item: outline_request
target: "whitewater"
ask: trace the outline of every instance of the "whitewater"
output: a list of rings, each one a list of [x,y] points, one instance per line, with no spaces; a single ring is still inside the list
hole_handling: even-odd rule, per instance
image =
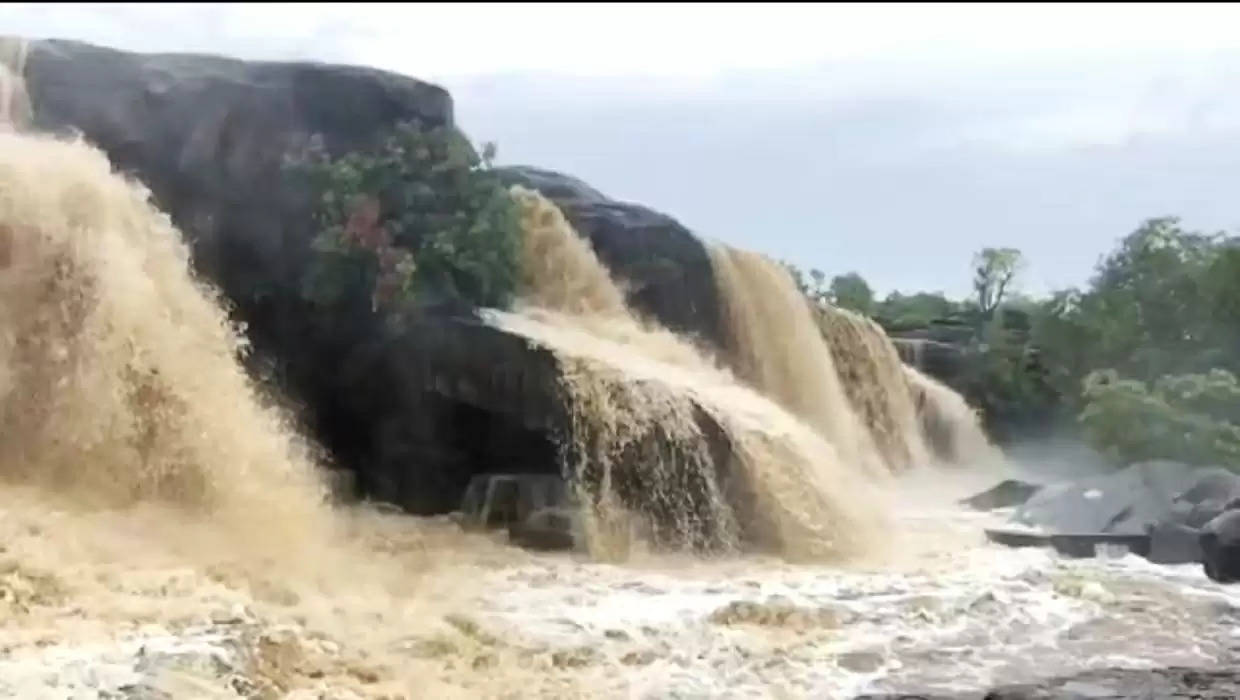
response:
[[[814,388],[834,410],[820,411],[787,378],[855,362],[820,336],[819,319],[795,305],[782,317],[815,349],[810,358],[755,352],[762,313],[733,315],[734,351],[718,359],[631,313],[606,273],[549,203],[533,193],[514,193],[528,217],[527,237],[539,234],[566,274],[529,273],[522,306],[490,319],[571,361],[564,380],[588,443],[565,468],[599,477],[584,493],[600,519],[619,512],[655,520],[669,512],[695,518],[672,524],[663,547],[632,547],[616,557],[599,527],[593,551],[541,555],[508,547],[501,535],[465,534],[448,518],[411,518],[374,505],[335,503],[321,456],[241,368],[246,346],[213,287],[194,277],[185,241],[142,186],[114,173],[104,154],[83,143],[0,132],[0,657],[0,695],[19,698],[222,697],[847,697],[862,690],[944,690],[1114,665],[1209,665],[1230,659],[1239,598],[1190,567],[1153,567],[1134,557],[1067,561],[1045,551],[1007,550],[985,544],[980,527],[1002,514],[965,514],[953,501],[1014,472],[1015,466],[979,456],[972,416],[941,387],[904,368],[916,400],[911,410],[900,391],[861,403],[840,381]],[[738,441],[742,496],[704,472],[701,436],[685,413],[690,399]],[[677,443],[675,471],[625,475],[618,454],[643,430],[658,430]],[[936,448],[919,434],[926,407],[953,428],[949,460],[911,463]],[[742,260],[735,280],[761,273],[777,313],[790,283],[761,260]],[[699,475],[693,500],[672,488],[684,473]],[[648,491],[624,491],[624,477],[656,486]],[[868,417],[880,413],[887,428],[876,434]],[[717,546],[707,558],[692,551],[704,541]]]

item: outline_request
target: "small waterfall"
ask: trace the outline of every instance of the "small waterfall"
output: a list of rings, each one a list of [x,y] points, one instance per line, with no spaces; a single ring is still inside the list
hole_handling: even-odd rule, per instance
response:
[[[879,325],[870,319],[847,310],[821,305],[816,311],[819,324],[833,356],[846,394],[855,410],[869,429],[887,464],[895,471],[930,463],[929,453],[897,349]]]
[[[989,465],[1002,463],[1002,453],[990,443],[981,427],[977,412],[971,408],[960,394],[914,368],[906,366],[904,372],[911,390],[919,419],[931,450],[938,459],[943,462],[967,465]]]
[[[617,509],[636,516],[661,544],[721,550],[750,545],[791,557],[816,559],[856,553],[873,543],[871,536],[881,519],[868,477],[817,431],[764,396],[738,382],[729,371],[713,364],[688,342],[633,315],[604,267],[555,206],[535,192],[516,187],[511,192],[522,208],[526,241],[523,304],[516,313],[490,313],[491,323],[554,351],[563,368],[563,388],[572,412],[572,434],[565,445],[566,475],[577,484],[586,505],[587,525],[594,522],[591,545],[596,551],[608,549],[605,523],[624,519],[610,515]]]
[[[13,37],[0,37],[0,128],[5,126],[15,129],[22,129],[30,124],[32,117],[31,106],[24,80],[28,44],[25,40]]]
[[[925,349],[928,341],[923,339],[911,338],[894,338],[892,342],[899,354],[901,360],[905,363],[919,370],[925,370]]]
[[[810,424],[838,449],[841,457],[858,468],[873,474],[880,474],[888,471],[871,435],[855,412],[844,391],[834,359],[808,303],[784,267],[759,254],[714,244],[709,249],[728,332],[728,357],[739,376]]]

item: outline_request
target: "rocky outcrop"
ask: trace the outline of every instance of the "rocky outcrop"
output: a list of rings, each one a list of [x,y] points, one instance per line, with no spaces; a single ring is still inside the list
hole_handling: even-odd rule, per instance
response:
[[[1082,533],[1144,534],[1148,528],[1160,522],[1174,522],[1185,524],[1195,508],[1211,494],[1240,486],[1240,477],[1219,468],[1196,468],[1176,462],[1152,461],[1132,465],[1118,472],[1083,478],[1075,481],[1045,486],[1030,498],[1013,516],[1017,522],[1055,532]]]
[[[1202,562],[1209,577],[1221,581],[1240,580],[1240,510],[1240,476],[1220,467],[1195,467],[1165,460],[1135,464],[1118,472],[1036,488],[1011,518],[1021,526],[1037,528],[1038,532],[1001,530],[987,530],[988,539],[1011,546],[1051,546],[1069,556],[1092,556],[1097,545],[1118,543],[1156,563],[1179,564]],[[970,504],[977,498],[987,506],[1010,482],[1005,482],[964,502]],[[1025,496],[1028,490],[1021,485],[1018,496]]]
[[[565,428],[565,398],[560,395],[555,357],[524,340],[478,322],[471,308],[432,308],[402,332],[391,331],[365,305],[325,320],[305,302],[300,290],[314,231],[308,194],[283,167],[312,145],[334,154],[367,147],[397,122],[416,120],[428,125],[452,125],[454,108],[447,92],[437,86],[384,71],[338,65],[248,62],[211,56],[128,53],[71,41],[29,42],[23,71],[36,130],[79,134],[105,151],[116,167],[141,180],[190,241],[197,271],[221,288],[254,346],[250,366],[290,395],[305,428],[330,450],[334,462],[352,468],[359,491],[418,512],[442,512],[457,507],[468,480],[478,472],[559,473],[558,442]],[[571,177],[527,167],[504,169],[504,179],[536,188],[558,203],[625,287],[632,306],[670,327],[717,343],[719,317],[711,265],[703,245],[674,219],[637,205],[616,202]]]
[[[961,500],[960,503],[976,510],[991,510],[1021,505],[1028,501],[1042,486],[1015,479],[1007,479],[991,488],[967,498]]]
[[[308,248],[306,200],[281,173],[285,158],[301,151],[315,138],[332,154],[366,146],[384,129],[400,121],[415,119],[434,125],[453,123],[452,100],[443,88],[400,75],[366,68],[305,63],[248,62],[211,56],[128,53],[72,41],[48,40],[29,43],[24,67],[35,128],[58,133],[78,132],[107,152],[114,165],[146,183],[163,211],[168,211],[192,243],[197,264],[266,331],[275,323],[283,285],[294,283]]]
[[[702,242],[673,218],[640,205],[612,200],[583,182],[571,176],[526,166],[500,168],[501,177],[509,184],[517,184],[539,191],[560,208],[578,233],[589,240],[600,259],[625,288],[630,306],[675,331],[695,335],[717,349],[724,347],[720,326],[720,310],[712,265]]]

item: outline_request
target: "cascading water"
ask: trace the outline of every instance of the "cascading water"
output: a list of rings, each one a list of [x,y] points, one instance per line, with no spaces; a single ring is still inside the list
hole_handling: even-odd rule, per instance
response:
[[[985,547],[973,516],[953,522],[955,493],[943,473],[925,474],[900,510],[901,526],[883,531],[906,557],[889,570],[796,567],[766,558],[703,562],[678,557],[624,567],[592,566],[570,556],[526,554],[438,521],[384,515],[368,508],[327,510],[309,450],[259,398],[235,359],[242,345],[211,290],[193,279],[180,235],[137,186],[112,173],[102,154],[82,144],[0,133],[0,476],[0,697],[510,697],[516,688],[522,697],[748,696],[849,697],[859,692],[952,691],[1105,664],[1204,666],[1228,663],[1235,640],[1219,611],[1219,590],[1177,569],[1053,557],[1045,552]],[[552,309],[495,315],[496,321],[552,348],[565,369],[564,385],[579,424],[577,453],[619,478],[606,494],[679,512],[686,524],[666,523],[724,541],[732,530],[795,553],[828,554],[863,545],[877,511],[866,478],[815,430],[711,364],[680,338],[635,320],[602,267],[553,207],[526,193],[527,245],[543,234],[539,273],[526,277],[526,299]],[[908,369],[920,415],[976,430],[976,419],[956,394]],[[850,360],[832,345],[848,398]],[[735,462],[725,460],[702,451],[722,444]],[[953,441],[967,447],[979,431]]]
[[[809,423],[836,447],[842,459],[877,476],[887,471],[869,432],[853,410],[843,389],[835,362],[804,296],[796,287],[788,272],[769,259],[759,254],[714,243],[709,249],[728,334],[728,358],[739,376]]]
[[[24,127],[30,122],[31,108],[23,77],[28,47],[27,42],[18,38],[0,36],[0,129],[7,127]]]
[[[613,499],[640,513],[666,540],[695,545],[733,546],[737,537],[792,557],[819,557],[853,553],[861,549],[878,518],[867,476],[817,432],[763,396],[739,384],[729,372],[710,363],[693,346],[664,329],[647,326],[632,315],[604,267],[555,206],[536,193],[514,187],[513,194],[522,207],[527,257],[523,308],[516,314],[491,314],[493,324],[550,348],[562,364],[564,388],[572,414],[569,476],[585,486],[590,504]]]
[[[1002,463],[1002,454],[990,443],[981,427],[976,411],[970,407],[962,396],[948,387],[911,367],[905,366],[904,373],[911,391],[918,418],[927,437],[927,442],[936,457],[943,462],[979,466],[994,466]]]
[[[846,395],[873,435],[880,451],[891,468],[900,470],[929,464],[929,454],[900,358],[894,346],[883,330],[872,320],[844,309],[823,306],[815,310],[823,335],[834,358]]]
[[[0,422],[5,439],[0,446],[0,475],[9,480],[42,485],[103,505],[122,505],[154,499],[205,512],[227,511],[230,523],[261,516],[264,533],[302,528],[318,512],[323,492],[308,452],[278,417],[261,405],[236,357],[245,348],[218,304],[214,292],[190,276],[188,250],[169,220],[150,206],[145,189],[111,175],[107,158],[84,145],[0,132],[0,248],[5,252],[0,278]]]
[[[994,462],[999,456],[984,436],[973,413],[960,395],[914,371],[917,380],[906,379],[907,371],[889,337],[873,322],[844,310],[827,307],[814,309],[795,285],[788,271],[764,256],[715,244],[709,248],[728,331],[728,357],[738,374],[815,427],[841,449],[845,458],[873,472],[899,471],[927,463],[930,452],[942,462]]]

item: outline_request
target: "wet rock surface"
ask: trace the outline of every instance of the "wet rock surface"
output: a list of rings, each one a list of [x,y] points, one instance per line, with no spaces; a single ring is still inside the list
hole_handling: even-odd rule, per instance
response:
[[[1240,582],[1240,509],[1227,511],[1209,522],[1202,530],[1200,541],[1205,572],[1213,580],[1225,583]]]
[[[991,488],[962,500],[961,504],[976,510],[990,510],[1015,506],[1023,504],[1029,500],[1035,493],[1041,489],[1040,485],[1014,479],[1009,479],[1003,481]]]
[[[1110,699],[1155,700],[1225,698],[1240,698],[1240,670],[1220,669],[1167,668],[1150,670],[1120,669],[1104,669],[1033,683],[997,686],[988,690],[956,694],[870,694],[857,696],[857,700],[1086,700],[1106,698]]]
[[[1194,505],[1188,498],[1204,498],[1205,494],[1231,486],[1230,478],[1240,483],[1240,477],[1223,474],[1217,468],[1196,468],[1170,461],[1152,461],[1132,465],[1120,471],[1046,486],[1033,495],[1013,516],[1014,522],[1039,527],[1051,532],[1083,533],[1144,534],[1149,526],[1162,522],[1174,522],[1186,514],[1184,507]],[[1230,477],[1226,482],[1220,476]]]
[[[528,166],[512,166],[498,169],[504,181],[538,190],[560,208],[578,233],[590,241],[596,253],[612,274],[624,281],[629,304],[639,312],[654,318],[671,330],[693,335],[717,349],[724,347],[718,295],[712,266],[703,243],[674,218],[638,204],[613,200],[572,176]]]
[[[1050,546],[1067,556],[1094,557],[1098,546],[1119,545],[1158,564],[1203,563],[1208,576],[1223,583],[1240,579],[1240,515],[1231,515],[1240,504],[1240,475],[1219,467],[1195,467],[1165,460],[1135,464],[1118,472],[1047,485],[1037,489],[1009,480],[961,502],[984,510],[1028,496],[1011,517],[1013,524],[1037,529],[1033,531],[996,529],[986,531],[989,540],[1016,547]]]

